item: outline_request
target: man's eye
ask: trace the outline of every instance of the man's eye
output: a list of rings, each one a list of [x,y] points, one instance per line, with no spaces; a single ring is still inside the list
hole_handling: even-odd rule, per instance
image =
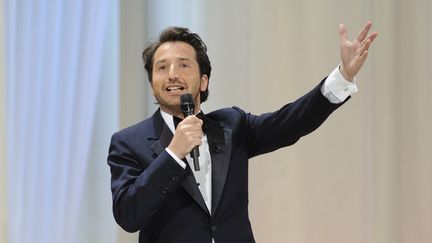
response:
[[[159,65],[158,70],[162,70],[166,69],[166,66],[160,66]]]
[[[189,66],[190,65],[184,63],[180,65],[182,68],[188,68]]]

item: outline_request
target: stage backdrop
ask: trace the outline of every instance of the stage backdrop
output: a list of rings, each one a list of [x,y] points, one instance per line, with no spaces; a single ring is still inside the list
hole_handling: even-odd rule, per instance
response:
[[[8,214],[7,225],[3,224],[3,213],[6,207],[1,192],[1,237],[7,237],[2,232],[8,230],[8,243],[75,243],[116,242],[116,226],[111,213],[111,199],[109,183],[110,175],[106,160],[110,136],[118,127],[118,96],[117,92],[118,68],[118,5],[114,0],[97,0],[93,1],[79,0],[69,1],[55,0],[23,1],[5,0],[2,6],[4,15],[5,33],[4,37],[6,54],[0,57],[6,59],[6,78],[5,89],[0,89],[2,93],[0,105],[5,105],[7,118],[7,137],[1,136],[1,145],[3,149],[3,139],[7,140],[7,166],[2,167],[5,162],[3,150],[1,155],[0,185],[2,190],[7,178],[7,186]],[[0,116],[3,122],[3,111]],[[4,75],[3,68],[0,75]]]
[[[379,36],[371,49],[369,57],[358,78],[359,92],[341,108],[316,132],[302,139],[295,145],[252,160],[250,164],[250,208],[253,228],[257,242],[275,243],[284,242],[309,243],[315,242],[432,243],[432,162],[430,153],[432,130],[432,111],[430,105],[432,54],[432,2],[423,0],[405,1],[308,0],[300,1],[273,0],[209,1],[139,1],[121,1],[121,62],[128,64],[121,66],[121,127],[130,125],[152,114],[156,107],[144,74],[140,57],[141,51],[149,40],[156,39],[159,32],[168,25],[185,26],[200,34],[208,45],[213,71],[210,80],[210,96],[203,109],[209,111],[222,107],[236,105],[256,114],[276,109],[303,94],[313,87],[339,64],[339,46],[338,23],[346,24],[351,40],[368,20],[372,20]]]

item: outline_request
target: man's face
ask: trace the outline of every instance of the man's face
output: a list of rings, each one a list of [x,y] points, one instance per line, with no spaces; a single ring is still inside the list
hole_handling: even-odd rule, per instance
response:
[[[190,45],[184,42],[175,41],[177,42],[166,42],[159,47],[155,53],[153,60],[153,66],[152,75],[153,79],[151,85],[153,90],[153,94],[159,103],[161,109],[166,112],[173,115],[182,117],[183,116],[180,109],[180,95],[187,93],[191,93],[194,98],[196,111],[200,110],[200,91],[205,91],[208,84],[208,79],[207,75],[200,76],[200,72],[198,63],[196,60],[196,54],[194,48]]]

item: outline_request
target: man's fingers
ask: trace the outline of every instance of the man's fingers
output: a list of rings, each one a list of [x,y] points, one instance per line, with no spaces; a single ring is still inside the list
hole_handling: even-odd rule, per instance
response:
[[[202,125],[203,123],[203,121],[195,116],[193,115],[187,117],[178,124],[188,124],[190,125],[195,124],[195,125],[197,124]]]
[[[202,129],[203,121],[195,116],[189,116],[184,119],[184,120],[180,122],[177,128],[184,131],[185,133],[190,135],[194,133],[194,137],[197,137],[197,134],[201,134],[202,133]]]
[[[369,21],[367,23],[362,29],[359,33],[357,37],[357,40],[360,42],[362,42],[366,37],[372,25],[372,23],[373,22]]]
[[[368,50],[365,50],[360,56],[359,58],[361,63],[362,66],[363,64],[366,59],[368,55]]]
[[[346,27],[342,24],[339,25],[339,29],[340,39],[341,43],[345,42],[347,39],[347,32]]]
[[[368,50],[371,43],[371,40],[369,39],[365,39],[361,44],[360,49],[357,51],[360,53],[365,52],[363,51]]]
[[[374,32],[365,39],[363,41],[361,44],[360,49],[358,52],[361,54],[362,53],[366,50],[368,50],[372,42],[377,36],[377,32]]]
[[[373,42],[373,41],[378,35],[378,33],[376,32],[371,33],[368,37],[368,39],[371,41],[369,42]]]

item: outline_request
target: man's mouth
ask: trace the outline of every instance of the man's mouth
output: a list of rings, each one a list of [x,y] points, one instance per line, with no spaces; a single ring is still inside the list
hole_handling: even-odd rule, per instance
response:
[[[176,92],[185,90],[185,87],[181,86],[170,86],[166,88],[166,91],[169,92]]]

